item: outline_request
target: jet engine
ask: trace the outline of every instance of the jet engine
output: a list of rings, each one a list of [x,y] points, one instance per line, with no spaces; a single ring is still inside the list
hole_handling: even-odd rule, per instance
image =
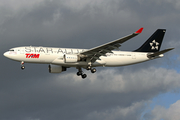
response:
[[[64,71],[66,71],[66,67],[65,67],[58,65],[54,65],[50,64],[48,68],[49,69],[49,73],[60,73]]]
[[[67,63],[72,63],[80,61],[80,57],[77,55],[70,54],[66,54],[65,56],[64,54],[64,62]]]

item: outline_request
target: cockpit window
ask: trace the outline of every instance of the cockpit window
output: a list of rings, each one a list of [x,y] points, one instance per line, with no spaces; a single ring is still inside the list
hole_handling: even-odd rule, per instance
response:
[[[14,51],[14,49],[10,49],[9,51]]]

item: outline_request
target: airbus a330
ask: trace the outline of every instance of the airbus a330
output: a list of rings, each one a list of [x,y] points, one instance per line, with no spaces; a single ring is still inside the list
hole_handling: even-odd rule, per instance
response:
[[[21,69],[24,70],[25,68],[24,63],[34,63],[49,64],[48,68],[50,73],[60,73],[67,70],[67,68],[74,67],[78,69],[77,75],[83,77],[81,78],[86,78],[87,76],[82,70],[82,68],[88,70],[89,70],[93,73],[97,72],[96,71],[95,67],[101,67],[99,66],[108,67],[116,67],[128,65],[135,64],[163,57],[163,53],[165,53],[175,48],[164,49],[166,50],[159,51],[163,40],[166,29],[157,29],[151,37],[139,48],[133,51],[120,51],[119,48],[121,44],[132,38],[136,36],[142,32],[143,28],[140,28],[139,30],[131,34],[119,39],[110,42],[90,49],[84,49],[64,48],[42,47],[29,46],[25,46],[12,48],[8,51],[4,53],[4,56],[8,58],[13,60],[18,61],[21,63]]]

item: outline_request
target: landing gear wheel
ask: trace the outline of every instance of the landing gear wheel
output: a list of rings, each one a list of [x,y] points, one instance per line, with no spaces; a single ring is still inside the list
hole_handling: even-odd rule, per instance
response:
[[[21,69],[24,70],[25,69],[24,62],[23,60],[21,63]]]
[[[87,77],[87,75],[85,74],[83,74],[81,75],[83,79]]]
[[[24,70],[25,68],[25,66],[21,66],[21,69]]]
[[[87,77],[87,75],[83,73],[82,69],[81,68],[80,66],[79,68],[76,69],[78,69],[77,76],[81,76],[83,79]]]
[[[91,66],[87,66],[86,70],[87,68],[87,70],[91,70]]]
[[[77,71],[77,76],[83,75],[81,74],[83,73],[79,71],[78,73]]]
[[[91,73],[95,73],[96,71],[96,69],[94,67],[92,70],[91,68]]]

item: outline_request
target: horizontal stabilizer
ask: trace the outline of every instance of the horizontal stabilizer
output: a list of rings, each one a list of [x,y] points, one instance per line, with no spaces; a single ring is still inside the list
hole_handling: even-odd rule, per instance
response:
[[[167,49],[157,52],[151,54],[151,53],[146,56],[149,58],[151,58],[156,57],[171,50],[175,48],[170,48],[168,49]]]

